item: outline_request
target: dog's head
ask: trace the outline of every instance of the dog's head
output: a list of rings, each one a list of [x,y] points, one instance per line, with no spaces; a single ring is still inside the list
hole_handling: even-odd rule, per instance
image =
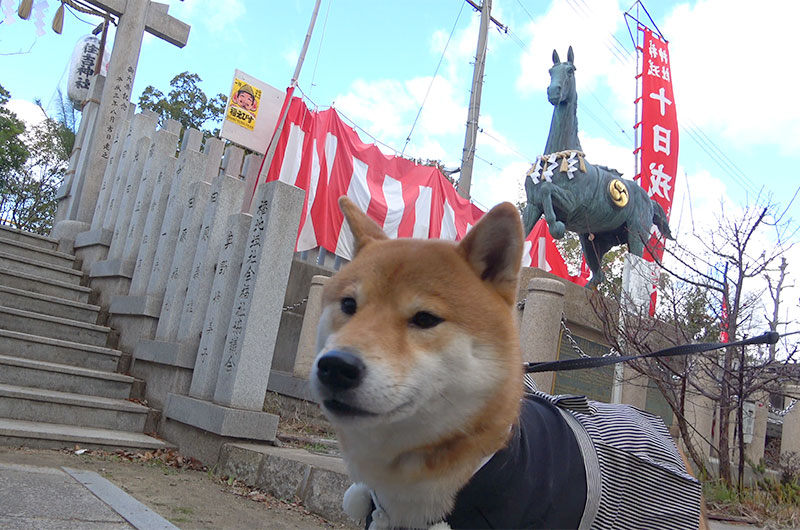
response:
[[[523,242],[519,211],[509,203],[500,204],[485,215],[458,244],[441,240],[388,239],[377,225],[344,196],[339,203],[355,239],[356,257],[324,286],[322,314],[318,334],[318,354],[311,373],[311,388],[330,421],[341,430],[375,431],[387,426],[401,438],[405,429],[413,429],[413,444],[434,443],[451,431],[467,432],[471,426],[498,419],[508,427],[515,418],[522,385],[522,371],[514,309]]]

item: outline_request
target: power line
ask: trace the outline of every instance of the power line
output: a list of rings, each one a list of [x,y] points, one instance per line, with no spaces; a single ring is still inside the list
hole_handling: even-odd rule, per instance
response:
[[[452,28],[447,40],[434,73],[414,121],[405,141],[405,143],[401,153],[402,155],[411,139],[411,136],[415,128],[430,92],[446,53],[448,47],[458,23],[458,22],[463,11],[464,4],[462,3]]]

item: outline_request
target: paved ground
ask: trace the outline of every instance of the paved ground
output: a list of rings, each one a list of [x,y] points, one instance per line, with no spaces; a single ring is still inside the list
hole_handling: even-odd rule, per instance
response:
[[[331,523],[309,513],[295,504],[283,502],[240,485],[224,483],[207,472],[172,468],[160,461],[134,462],[112,455],[85,454],[77,455],[73,452],[0,448],[0,528],[7,530],[52,529],[168,529],[181,528],[236,529],[267,528],[273,530],[326,530],[355,528]],[[757,527],[710,521],[711,530],[751,530]]]
[[[23,450],[0,447],[0,529],[110,529],[139,528],[144,529],[179,528],[238,529],[265,528],[283,530],[348,528],[330,523],[305,511],[302,507],[278,500],[241,486],[222,482],[207,472],[174,469],[159,462],[130,462],[111,455],[77,455],[67,452],[40,450]]]

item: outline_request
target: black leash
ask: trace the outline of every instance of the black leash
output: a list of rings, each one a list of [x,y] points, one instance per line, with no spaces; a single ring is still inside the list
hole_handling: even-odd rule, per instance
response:
[[[776,344],[780,337],[778,332],[769,331],[758,336],[730,343],[701,343],[676,346],[641,355],[598,357],[582,358],[543,362],[529,362],[523,363],[526,373],[533,373],[555,371],[566,371],[600,367],[638,359],[687,355],[701,353],[729,347],[762,344]]]

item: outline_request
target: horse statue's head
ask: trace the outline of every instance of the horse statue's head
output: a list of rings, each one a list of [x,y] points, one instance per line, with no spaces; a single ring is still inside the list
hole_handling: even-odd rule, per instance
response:
[[[574,54],[571,45],[568,50],[567,61],[562,63],[556,50],[553,51],[553,66],[549,71],[551,77],[551,81],[547,90],[548,98],[551,104],[556,105],[563,104],[575,100],[576,96],[576,89],[574,73],[576,69],[573,63],[574,59]]]

